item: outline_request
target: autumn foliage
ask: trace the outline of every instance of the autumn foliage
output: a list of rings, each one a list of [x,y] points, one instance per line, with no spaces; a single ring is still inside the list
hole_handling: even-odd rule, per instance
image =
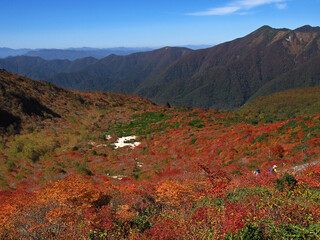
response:
[[[40,85],[30,90],[35,98],[41,95],[38,91],[52,91],[37,100],[61,116],[28,116],[21,113],[20,134],[7,132],[0,137],[0,239],[194,239],[319,239],[320,219],[320,162],[320,114],[315,114],[279,121],[267,121],[253,114],[241,114],[212,110],[157,106],[146,100],[135,96],[85,92],[68,94],[67,90],[61,90],[61,94],[52,90],[53,86],[45,84],[43,90]],[[141,144],[135,148],[126,147],[115,149],[114,144],[119,137],[133,135]],[[268,172],[275,164],[278,172]],[[260,174],[254,173],[259,168]]]

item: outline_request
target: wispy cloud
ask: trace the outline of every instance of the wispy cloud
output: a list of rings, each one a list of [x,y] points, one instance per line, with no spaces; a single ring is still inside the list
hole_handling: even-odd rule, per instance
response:
[[[285,3],[280,3],[276,4],[276,7],[279,9],[283,9],[287,8],[287,4]]]
[[[206,11],[197,12],[191,13],[186,14],[189,15],[200,16],[219,15],[226,15],[236,13],[238,13],[244,10],[246,11],[259,6],[269,4],[276,4],[277,9],[283,9],[287,7],[286,0],[240,0],[231,2],[230,3],[223,7],[213,8]]]
[[[224,15],[231,14],[239,10],[240,10],[240,8],[235,6],[225,6],[227,7],[213,8],[207,11],[193,13],[187,14],[190,15],[200,16],[213,15]]]

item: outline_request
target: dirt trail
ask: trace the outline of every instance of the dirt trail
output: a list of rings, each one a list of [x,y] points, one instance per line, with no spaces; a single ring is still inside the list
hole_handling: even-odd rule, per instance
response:
[[[285,171],[294,172],[299,172],[305,169],[310,166],[314,166],[315,165],[320,164],[320,160],[316,160],[316,161],[306,163],[301,165],[295,166],[285,170]]]

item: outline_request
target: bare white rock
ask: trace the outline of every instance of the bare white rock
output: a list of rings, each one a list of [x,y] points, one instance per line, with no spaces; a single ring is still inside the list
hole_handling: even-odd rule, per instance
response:
[[[121,175],[117,175],[113,176],[109,176],[114,179],[121,180],[127,176]]]
[[[118,139],[116,143],[114,143],[115,147],[115,149],[124,147],[128,146],[132,148],[134,148],[140,145],[142,143],[140,142],[128,142],[136,139],[136,136],[128,136],[119,138]]]
[[[142,168],[143,167],[143,163],[140,162],[136,162],[137,166],[138,167]]]
[[[112,139],[112,136],[110,135],[105,135],[105,139],[108,140]]]

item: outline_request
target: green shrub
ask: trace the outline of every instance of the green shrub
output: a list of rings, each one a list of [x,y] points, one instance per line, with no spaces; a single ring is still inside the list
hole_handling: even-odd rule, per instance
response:
[[[90,169],[88,169],[86,164],[81,164],[77,163],[76,166],[76,173],[79,174],[92,176],[93,174]]]
[[[15,140],[13,141],[12,142],[8,149],[8,154],[9,160],[14,161],[16,161],[22,159],[28,159],[32,161],[33,162],[37,162],[40,158],[42,156],[53,151],[60,146],[59,142],[56,141],[51,139],[49,141],[39,134],[39,136],[34,136],[30,137],[24,136],[16,136]]]
[[[198,138],[196,136],[194,139],[193,137],[190,141],[190,144],[194,144],[197,140]]]
[[[261,143],[265,141],[267,142],[268,140],[268,134],[264,133],[261,135],[256,137],[252,142],[252,144],[254,144],[258,142]]]
[[[199,128],[203,128],[205,125],[202,120],[198,119],[194,119],[196,120],[192,120],[186,125]]]
[[[134,226],[140,230],[140,232],[144,232],[146,230],[150,229],[152,227],[152,223],[147,219],[149,219],[148,216],[144,215],[137,215],[133,221],[132,221],[131,225]]]
[[[72,151],[77,151],[79,148],[76,146],[75,145],[72,149]]]
[[[110,130],[111,131],[103,135],[115,133],[116,135],[121,136],[137,135],[139,136],[143,135],[147,135],[154,132],[161,131],[165,130],[166,128],[173,127],[173,126],[166,123],[165,121],[166,121],[172,118],[162,112],[145,112],[145,113],[133,115],[133,119],[130,123],[126,124],[122,124],[121,122],[115,124]]]
[[[268,226],[270,235],[269,239],[319,239],[320,237],[320,225],[319,223],[310,225],[311,226],[303,227],[298,225],[288,224],[282,224],[284,223],[277,225],[272,225]]]
[[[141,174],[141,169],[137,166],[135,166],[133,170],[133,173],[132,174],[136,181],[137,180],[138,180]]]
[[[252,224],[247,224],[245,227],[245,228],[239,230],[237,233],[233,234],[229,234],[224,238],[227,240],[237,239],[246,240],[260,240],[265,239],[264,236],[263,232],[259,229],[259,227],[251,225]]]
[[[282,192],[285,188],[286,185],[291,191],[296,185],[297,183],[297,181],[293,175],[286,173],[283,177],[275,180],[275,188],[280,191]]]

